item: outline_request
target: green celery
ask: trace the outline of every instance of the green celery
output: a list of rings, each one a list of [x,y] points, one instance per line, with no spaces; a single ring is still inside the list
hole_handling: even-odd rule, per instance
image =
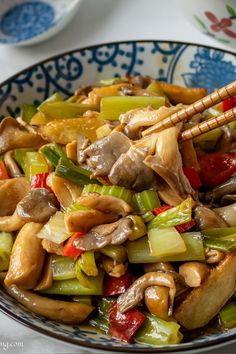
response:
[[[51,164],[55,167],[58,165],[60,158],[68,159],[67,158],[66,154],[63,150],[59,145],[55,143],[50,143],[52,144],[43,145],[39,150]]]
[[[184,261],[205,260],[205,253],[201,234],[197,232],[191,232],[187,233],[180,234],[184,241],[187,249],[184,253],[168,256],[155,256],[151,255],[148,239],[146,236],[140,239],[134,241],[130,241],[126,242],[126,245],[128,257],[130,263],[147,263],[180,261],[180,262]]]
[[[132,241],[142,237],[145,235],[146,235],[146,227],[143,221],[142,217],[141,217],[137,215],[130,215],[129,218],[133,221],[134,227],[133,225],[133,230],[131,234],[128,238]]]
[[[230,240],[226,239],[209,237],[205,237],[204,239],[204,243],[205,247],[209,247],[209,248],[224,252],[228,252],[232,251],[236,249],[236,240]]]
[[[71,279],[75,278],[75,262],[69,257],[64,257],[56,255],[53,255],[52,258],[52,263],[53,279],[56,280],[64,280]]]
[[[101,330],[107,334],[109,333],[109,310],[111,305],[114,300],[115,299],[109,298],[103,298],[102,301],[99,302],[97,307],[98,311],[98,312],[97,316],[93,317],[89,322],[89,324],[93,327],[97,328],[97,329]]]
[[[113,77],[115,78],[107,79],[100,80],[100,83],[105,86],[108,86],[113,85],[118,83],[122,83],[123,81],[121,77]]]
[[[153,190],[145,190],[143,191],[135,194],[132,199],[132,205],[135,211],[143,213],[150,211],[151,211],[155,208],[160,207],[160,201],[157,192]]]
[[[149,223],[151,221],[155,218],[154,214],[150,211],[147,212],[141,215],[142,218],[145,223]]]
[[[157,256],[161,257],[170,256],[168,257],[173,256],[186,252],[186,247],[185,243],[183,239],[176,229],[173,227],[169,227],[171,228],[156,229],[152,229],[148,231],[148,236],[150,251],[152,256]]]
[[[163,228],[175,226],[182,224],[191,220],[192,216],[192,199],[193,198],[189,197],[177,206],[163,212],[156,216],[148,225],[148,230],[152,229],[153,228]]]
[[[37,152],[26,152],[25,159],[25,174],[28,180],[31,181],[33,176],[37,174],[49,172],[49,167],[44,157],[41,153]]]
[[[100,269],[98,275],[98,276],[89,278],[90,282],[90,287],[88,288],[82,285],[78,279],[73,279],[57,281],[54,281],[52,286],[48,289],[42,291],[42,293],[48,294],[63,295],[102,295],[103,293],[103,280],[104,274],[103,270]]]
[[[8,269],[10,258],[11,251],[13,244],[13,237],[11,233],[4,232],[0,232],[0,271],[4,271]]]
[[[159,96],[164,97],[168,100],[167,96],[165,94],[162,89],[160,85],[157,81],[153,81],[147,86],[146,90]]]
[[[120,115],[132,109],[144,107],[151,106],[156,109],[160,108],[161,106],[165,105],[165,97],[149,96],[110,96],[108,97],[103,97],[101,100],[101,118],[105,120],[119,120]]]
[[[92,297],[88,295],[86,296],[74,296],[72,297],[72,301],[81,303],[83,304],[92,305]]]
[[[61,158],[55,170],[55,175],[69,180],[81,186],[83,186],[87,184],[99,184],[99,182],[98,181],[94,179],[90,179],[89,176],[91,175],[91,171],[87,170],[75,165],[71,160],[63,158]]]
[[[21,108],[21,112],[20,115],[23,120],[27,123],[31,123],[30,122],[32,118],[37,112],[37,107],[35,105],[29,104],[23,104]]]
[[[127,256],[127,252],[125,247],[121,245],[108,245],[99,250],[100,252],[101,253],[111,258],[117,262],[119,263],[123,263],[126,260]]]
[[[234,225],[233,227],[221,228],[212,228],[206,229],[201,231],[202,234],[206,236],[211,236],[216,238],[220,237],[231,236],[233,237],[236,233],[236,228]]]
[[[145,312],[147,318],[145,322],[135,335],[134,338],[135,342],[145,344],[156,346],[162,345],[166,345],[177,344],[181,342],[183,336],[179,330],[181,326],[177,322],[173,321],[166,321],[155,316],[149,313]]]
[[[84,196],[90,193],[97,193],[101,194],[101,192],[102,186],[94,184],[88,184],[86,185],[85,185],[82,191],[81,196]]]
[[[224,328],[231,328],[236,327],[236,304],[234,303],[228,303],[220,310],[219,315],[221,322]]]
[[[82,192],[82,195],[86,195],[89,193],[98,193],[102,195],[108,195],[119,198],[127,202],[128,203],[130,203],[132,198],[132,192],[126,188],[114,185],[110,186],[105,185],[101,186],[98,186],[91,184],[85,186]]]
[[[68,239],[71,235],[72,234],[68,232],[66,228],[64,217],[65,215],[62,211],[57,211],[49,220],[43,227],[40,231],[37,236],[42,239],[46,239],[59,244],[63,242]]]
[[[98,269],[95,260],[95,256],[93,251],[87,251],[82,254],[78,260],[81,270],[88,276],[93,276],[93,277],[98,275]]]
[[[91,288],[91,286],[92,286],[90,281],[91,277],[87,276],[88,275],[83,272],[79,259],[78,259],[75,264],[75,273],[76,277],[80,283],[80,284],[86,288]]]
[[[96,111],[98,110],[98,107],[94,105],[88,105],[79,103],[75,103],[66,101],[62,101],[60,102],[49,102],[45,103],[42,107],[39,107],[39,110],[46,118],[49,121],[57,119],[66,119],[80,117],[84,113],[89,110]]]
[[[91,210],[91,208],[80,205],[78,201],[73,202],[66,210],[66,213],[69,213],[74,211],[85,210]]]
[[[41,111],[43,107],[49,103],[56,102],[58,102],[63,101],[62,97],[60,93],[55,92],[55,93],[50,96],[45,100],[38,106],[38,111]]]
[[[35,152],[35,149],[24,148],[14,149],[14,158],[19,166],[20,166],[24,173],[25,173],[26,166],[25,161],[26,153],[29,152]]]

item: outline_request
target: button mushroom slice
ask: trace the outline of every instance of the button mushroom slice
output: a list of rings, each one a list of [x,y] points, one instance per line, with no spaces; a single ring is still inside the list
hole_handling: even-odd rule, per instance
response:
[[[147,273],[139,278],[130,286],[126,292],[118,297],[117,304],[119,312],[123,313],[139,305],[139,304],[144,297],[145,291],[148,288],[154,286],[163,286],[169,288],[169,308],[168,315],[171,316],[172,314],[173,305],[176,292],[176,288],[174,279],[172,275],[160,272],[151,272]]]
[[[52,262],[52,257],[51,255],[47,255],[44,263],[42,271],[41,276],[36,286],[35,288],[34,286],[34,291],[40,291],[45,290],[51,287],[53,283],[53,279]]]
[[[41,244],[41,240],[37,237],[37,233],[41,230],[43,224],[30,222],[24,225],[18,234],[14,243],[11,254],[9,267],[5,281],[6,286],[16,285],[23,289],[31,289],[35,287],[39,279],[43,267],[45,252]]]
[[[5,202],[4,203],[0,203],[0,216],[5,216],[12,215],[14,212],[18,203],[25,197],[30,190],[31,188],[29,183],[26,179],[25,177],[17,177],[19,178],[14,178],[0,181],[0,200]]]
[[[234,293],[236,284],[236,251],[227,255],[223,261],[214,269],[211,270],[210,274],[200,287],[194,288],[182,303],[177,308],[174,314],[177,321],[184,327],[189,330],[191,330],[205,326],[221,309]]]
[[[47,252],[48,253],[56,254],[58,255],[62,255],[63,247],[63,243],[59,244],[52,241],[51,240],[43,239],[42,242],[42,246]]]
[[[202,230],[209,228],[215,228],[228,227],[227,223],[214,211],[204,206],[197,206],[194,211],[194,218],[197,223],[199,229]]]
[[[108,245],[120,245],[126,241],[133,230],[133,222],[129,217],[125,217],[113,223],[100,225],[93,228],[86,234],[82,237],[78,239],[74,242],[75,246],[79,249],[87,251],[92,250],[97,250],[102,248]]]
[[[12,150],[7,152],[4,155],[4,160],[7,170],[9,174],[12,178],[21,177],[22,175],[22,174],[18,166],[13,157],[13,152]]]
[[[25,223],[25,221],[20,218],[16,211],[15,211],[13,215],[10,216],[0,217],[0,231],[11,232],[16,231],[23,227],[23,226]]]
[[[155,263],[148,263],[144,264],[144,271],[145,273],[157,271],[161,270],[162,271],[176,271],[170,262],[157,262]]]
[[[3,153],[9,150],[12,150],[16,148],[22,148],[33,147],[38,148],[44,144],[45,144],[45,140],[39,135],[35,132],[28,132],[25,128],[21,127],[19,123],[12,117],[7,117],[2,120],[0,127],[0,153]]]
[[[236,226],[236,203],[235,203],[219,208],[212,209],[224,220],[224,221],[227,225],[232,226]]]
[[[42,223],[48,221],[50,217],[56,213],[57,209],[55,205],[56,204],[56,200],[53,194],[48,191],[47,189],[43,188],[33,188],[20,202],[17,206],[16,211],[19,217],[23,220],[27,222],[31,221],[34,222],[38,222]]]
[[[131,141],[123,133],[119,132],[114,132],[106,137],[98,140],[83,151],[88,155],[87,163],[90,167],[94,169],[93,177],[103,176],[107,176],[111,169],[114,164],[121,155],[122,154],[127,152],[131,145]]]
[[[224,259],[226,255],[225,253],[220,251],[207,248],[205,250],[206,263],[211,264],[215,264],[220,262]]]
[[[47,179],[47,183],[53,191],[62,208],[65,209],[69,207],[72,203],[76,201],[81,194],[83,188],[77,184],[63,178],[56,176],[55,173],[50,173],[50,174]]]
[[[103,257],[102,260],[102,266],[106,273],[111,276],[114,277],[119,278],[126,273],[128,267],[128,263],[120,263],[108,257]]]
[[[69,302],[51,299],[38,295],[30,291],[19,289],[16,285],[8,286],[5,285],[5,289],[9,295],[15,299],[18,302],[34,313],[41,316],[46,317],[47,319],[71,325],[80,323],[86,320],[86,319],[94,309],[94,307],[90,305],[77,302]]]
[[[199,262],[189,262],[182,264],[179,268],[179,273],[184,279],[186,284],[190,287],[199,287],[206,278],[208,275],[210,270],[209,266],[203,263]]]
[[[169,320],[168,310],[169,312],[169,290],[167,287],[159,286],[150,286],[152,287],[148,287],[145,291],[145,304],[150,312],[154,315],[161,318],[165,320]]]

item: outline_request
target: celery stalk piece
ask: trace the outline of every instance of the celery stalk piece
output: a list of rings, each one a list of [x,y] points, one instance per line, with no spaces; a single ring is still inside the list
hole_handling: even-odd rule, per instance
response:
[[[236,235],[236,228],[234,225],[233,227],[221,228],[211,228],[203,230],[200,232],[205,236],[211,236],[215,238],[228,236],[232,236]]]
[[[118,186],[114,185],[110,186],[103,185],[105,186],[98,186],[91,184],[85,186],[82,192],[82,195],[86,195],[89,193],[98,193],[102,195],[111,195],[111,196],[119,198],[127,202],[128,203],[130,203],[132,198],[132,192],[129,190],[123,187]]]
[[[51,164],[55,167],[58,165],[60,158],[68,159],[67,158],[66,154],[63,150],[59,145],[55,143],[50,143],[52,144],[43,145],[39,150]]]
[[[10,255],[13,244],[13,237],[11,233],[4,232],[0,232],[0,271],[4,271],[8,269],[10,259]]]
[[[140,239],[133,241],[127,241],[126,245],[128,257],[130,263],[143,263],[166,262],[174,262],[180,261],[180,262],[184,261],[205,260],[205,253],[201,234],[197,232],[190,232],[181,234],[187,249],[184,253],[167,256],[155,256],[151,255],[151,253],[148,241],[148,237],[144,237]]]
[[[30,123],[30,122],[32,118],[37,112],[37,107],[35,105],[29,104],[23,104],[21,108],[21,112],[20,115],[23,120],[28,123]]]
[[[14,149],[14,158],[19,166],[20,166],[24,173],[25,173],[26,166],[25,161],[26,153],[29,152],[35,152],[35,149],[24,148]]]
[[[183,223],[187,222],[191,220],[192,208],[192,199],[193,198],[189,197],[177,206],[163,212],[155,217],[148,225],[148,230],[149,230],[153,228],[165,228],[179,225]]]
[[[111,258],[117,262],[119,263],[123,263],[127,258],[127,252],[125,247],[121,245],[108,245],[99,250],[100,252],[101,253]]]
[[[204,239],[204,243],[205,247],[209,247],[209,248],[224,252],[228,252],[232,251],[236,249],[236,240],[230,240],[226,239],[209,237],[205,237]]]
[[[64,218],[64,213],[60,211],[57,211],[49,220],[43,227],[40,231],[37,236],[42,239],[46,239],[56,243],[61,243],[68,239],[71,235],[71,233],[68,233],[65,223]]]
[[[103,295],[103,280],[104,274],[103,270],[100,269],[98,275],[95,277],[89,277],[90,287],[88,288],[82,285],[78,279],[73,279],[57,281],[54,281],[52,287],[41,292],[46,294],[65,295],[99,295]]]
[[[149,223],[151,221],[155,218],[154,214],[150,211],[147,212],[141,215],[142,218],[145,223]]]
[[[81,303],[83,304],[92,305],[92,297],[88,295],[86,296],[74,296],[72,297],[72,301]]]
[[[65,257],[56,255],[52,255],[52,263],[53,279],[56,280],[64,280],[71,279],[75,278],[75,262],[69,257]]]
[[[179,332],[180,326],[177,322],[173,321],[166,321],[155,316],[149,313],[144,312],[147,318],[142,327],[137,332],[134,337],[135,342],[145,344],[154,345],[152,346],[166,345],[177,344],[181,342],[183,335]]]
[[[25,174],[28,180],[31,181],[33,176],[37,174],[49,172],[49,167],[44,157],[41,153],[37,152],[26,152],[25,161]]]
[[[115,299],[109,298],[103,298],[102,301],[99,302],[97,307],[98,309],[98,315],[92,318],[89,322],[90,325],[100,330],[101,330],[107,334],[109,333],[109,310],[111,305],[114,300]]]
[[[174,227],[169,227],[171,228],[156,229],[152,229],[148,231],[148,236],[150,251],[152,256],[157,256],[161,257],[168,256],[172,256],[186,252],[187,249],[185,243],[183,239],[178,232]]]
[[[90,193],[97,193],[101,194],[101,192],[102,186],[94,184],[87,184],[89,185],[85,185],[82,191],[81,196],[84,196]]]
[[[149,86],[145,89],[150,92],[159,95],[157,96],[166,97],[164,98],[168,99],[164,92],[163,91],[160,85],[157,81],[153,81],[148,85]]]
[[[39,112],[43,114],[46,118],[48,122],[49,121],[57,119],[66,119],[80,117],[84,113],[89,110],[96,111],[98,110],[98,107],[94,105],[88,105],[79,103],[75,103],[66,101],[62,101],[60,102],[49,102],[45,103],[42,107],[39,107]]]
[[[128,238],[132,241],[142,237],[145,235],[146,235],[146,227],[141,217],[137,215],[130,215],[129,217],[133,222],[134,225],[133,230],[131,234]]]
[[[80,205],[78,201],[73,202],[66,210],[66,213],[69,213],[74,211],[85,210],[91,210],[91,208]]]
[[[224,328],[231,328],[236,327],[236,304],[234,303],[229,303],[223,307],[219,313],[219,316],[222,324]]]
[[[86,275],[83,271],[81,267],[81,265],[79,261],[79,259],[78,259],[75,264],[75,271],[76,277],[80,283],[82,285],[86,288],[91,288],[90,277]]]
[[[38,111],[41,111],[44,106],[49,103],[56,102],[64,101],[63,100],[61,94],[57,92],[56,92],[50,96],[45,100],[38,106]]]
[[[83,186],[87,184],[100,184],[97,180],[88,178],[91,174],[92,173],[88,170],[87,170],[75,165],[73,162],[68,159],[61,158],[57,166],[55,171],[55,175],[69,180],[81,186]]]
[[[98,269],[96,265],[94,252],[92,251],[87,251],[82,254],[78,260],[81,270],[88,276],[93,276],[93,277],[98,275]]]
[[[132,199],[132,205],[135,211],[143,213],[150,211],[151,211],[155,208],[160,207],[160,201],[157,192],[153,190],[145,190],[143,191],[135,194]]]
[[[105,120],[119,120],[119,116],[124,113],[132,109],[144,107],[151,106],[156,109],[160,108],[161,106],[165,105],[165,97],[149,96],[111,96],[109,97],[103,97],[101,100],[101,118]]]

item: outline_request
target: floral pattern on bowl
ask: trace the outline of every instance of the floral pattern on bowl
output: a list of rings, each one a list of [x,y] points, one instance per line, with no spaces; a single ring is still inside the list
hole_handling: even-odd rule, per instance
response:
[[[236,79],[236,55],[229,52],[207,47],[190,44],[159,41],[133,41],[107,44],[84,48],[65,53],[37,64],[17,74],[0,85],[0,115],[4,116],[9,114],[15,116],[19,113],[20,107],[23,103],[32,102],[37,104],[56,91],[61,93],[65,97],[72,95],[74,90],[81,84],[91,84],[114,76],[131,75],[148,75],[152,77],[173,83],[188,86],[207,87],[211,91]],[[103,353],[108,351],[140,353],[187,352],[210,349],[223,343],[228,343],[236,339],[236,329],[223,332],[212,332],[184,342],[178,345],[159,347],[151,347],[135,343],[131,344],[121,343],[85,326],[67,326],[45,319],[30,312],[7,295],[4,290],[0,289],[1,300],[0,305],[0,310],[17,321],[39,332],[64,341],[85,347],[92,348],[92,353],[99,350]]]

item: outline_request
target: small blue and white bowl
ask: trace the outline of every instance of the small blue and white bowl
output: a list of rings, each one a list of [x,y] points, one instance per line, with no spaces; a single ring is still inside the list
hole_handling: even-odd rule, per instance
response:
[[[72,19],[75,15],[82,0],[0,0],[0,44],[21,45],[29,45],[37,43],[50,38],[64,28]]]

